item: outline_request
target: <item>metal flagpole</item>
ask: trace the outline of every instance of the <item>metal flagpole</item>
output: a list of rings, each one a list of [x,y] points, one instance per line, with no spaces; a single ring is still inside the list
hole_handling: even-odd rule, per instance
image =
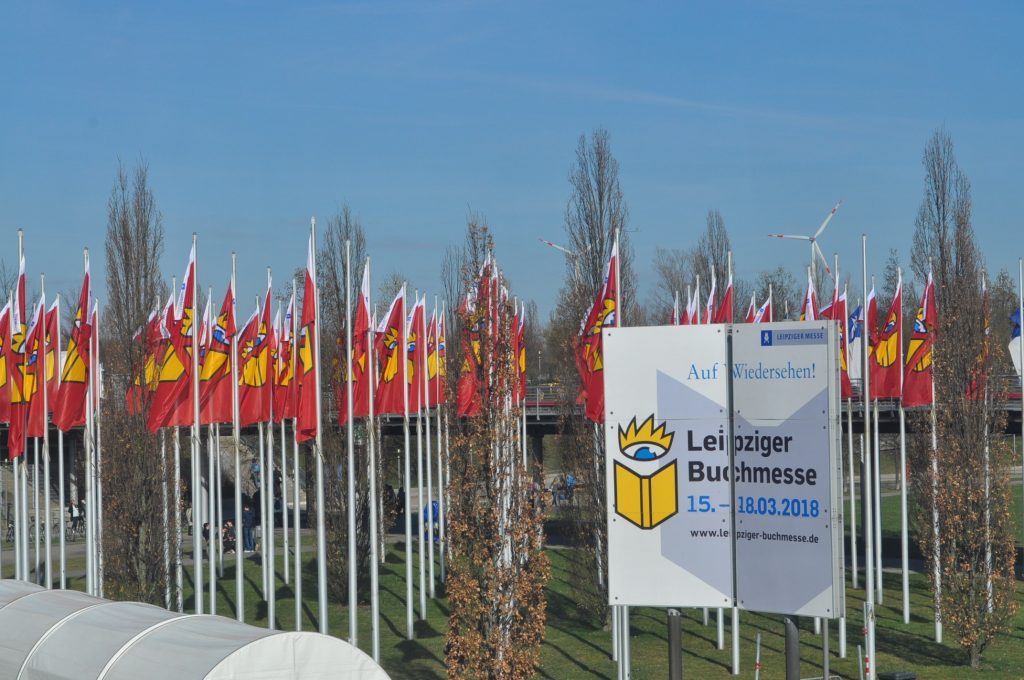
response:
[[[290,585],[290,560],[288,502],[288,478],[286,426],[286,419],[283,412],[280,416],[280,441],[281,453],[280,460],[282,479],[282,536],[283,580],[286,585]]]
[[[353,646],[357,646],[358,618],[356,540],[355,465],[354,448],[353,387],[352,383],[353,375],[351,293],[351,242],[346,238],[345,247],[345,277],[346,295],[345,300],[346,360],[345,365],[346,369],[347,422],[346,420],[348,521],[348,599],[349,641]]]
[[[436,401],[439,406],[435,409],[437,437],[437,493],[439,510],[438,515],[438,539],[440,578],[442,582],[446,582],[445,527],[444,476],[444,468],[442,458],[442,428],[441,423],[442,381],[447,377],[442,372],[441,342],[442,338],[441,333],[442,327],[447,333],[445,318],[446,310],[443,302],[436,329],[437,365],[437,376]],[[435,295],[435,309],[437,306],[437,300]]]
[[[423,503],[424,495],[422,433],[421,424],[423,412],[423,406],[422,391],[420,381],[416,381],[412,387],[418,392],[416,416],[416,482],[417,486],[416,513],[416,525],[418,549],[419,588],[420,620],[427,620],[426,576],[425,563],[425,544],[423,526]],[[413,332],[417,333],[416,346],[422,348],[422,336],[419,335],[420,329],[414,327]],[[415,317],[415,311],[420,302],[417,290],[414,296],[413,316]],[[421,367],[414,367],[413,380]],[[407,496],[407,501],[411,505],[411,496]]]
[[[207,501],[208,511],[207,523],[209,528],[207,541],[208,571],[209,614],[216,615],[216,570],[217,560],[215,556],[215,546],[217,529],[215,505],[216,501],[215,494],[215,471],[213,433],[213,423],[207,425]],[[212,298],[212,292],[208,299]]]
[[[88,380],[86,411],[86,426],[83,432],[83,439],[86,451],[85,464],[85,493],[86,505],[85,509],[86,537],[86,592],[95,596],[94,552],[93,548],[96,528],[93,516],[93,497],[92,488],[94,483],[93,470],[93,439],[94,415],[93,411],[94,401],[93,397],[94,383],[90,376]],[[97,370],[93,353],[93,344],[90,340],[88,349],[90,372]]]
[[[214,428],[214,433],[216,468],[215,476],[216,480],[214,487],[216,498],[216,531],[218,551],[218,575],[220,579],[224,579],[224,536],[223,529],[224,525],[223,512],[223,481],[219,423],[215,423]]]
[[[276,568],[275,545],[275,503],[273,477],[274,447],[272,405],[271,416],[266,425],[267,438],[266,461],[266,467],[264,473],[264,485],[267,491],[265,505],[267,512],[266,533],[264,537],[266,554],[267,576],[268,628],[272,629],[276,628]],[[265,387],[270,386],[269,370]]]
[[[39,467],[40,450],[38,437],[33,437],[33,478],[32,483],[33,513],[34,517],[33,526],[34,549],[33,553],[34,563],[33,576],[34,582],[41,585],[43,578],[41,571],[42,561],[41,557],[40,532],[41,519],[40,496],[40,472]],[[32,350],[26,346],[25,350],[27,358]]]
[[[302,631],[302,608],[303,604],[302,593],[301,546],[301,521],[299,501],[300,482],[299,477],[299,447],[297,439],[297,417],[292,416],[293,470],[293,490],[294,502],[293,515],[294,537],[294,577],[295,621],[296,631]],[[292,310],[291,328],[292,332],[291,373],[291,382],[289,387],[292,391],[290,398],[295,400],[297,396],[294,383],[298,376],[297,367],[299,343],[298,330],[298,311],[296,303],[297,294],[295,281],[293,277],[291,306]],[[293,413],[297,412],[293,405]]]
[[[424,296],[423,326],[421,330],[420,340],[423,344],[421,368],[423,378],[421,382],[423,394],[423,405],[425,428],[426,501],[427,547],[428,579],[429,596],[432,600],[436,596],[435,585],[434,546],[432,476],[432,456],[431,431],[429,405],[429,342],[427,338],[425,312],[426,297]],[[435,324],[435,353],[436,351],[436,308],[433,317]]]
[[[163,548],[164,577],[165,585],[165,608],[171,610],[171,581],[170,558],[170,537],[167,477],[168,473],[166,443],[166,428],[161,428],[160,433],[161,469],[162,483],[163,529],[164,533]],[[143,373],[140,379],[140,387],[145,388],[146,381]]]
[[[1024,376],[1024,259],[1018,259],[1019,266],[1018,315],[1019,326],[1022,330],[1018,347],[1018,364],[1020,367],[1020,375]],[[1022,482],[1024,482],[1024,378],[1021,378],[1021,431],[1022,453]]]
[[[364,374],[369,380],[369,406],[367,424],[369,468],[368,472],[370,517],[369,526],[370,558],[369,562],[370,580],[372,655],[375,661],[379,663],[380,655],[379,569],[378,522],[378,509],[376,457],[375,397],[377,371],[374,353],[374,332],[376,317],[367,326],[367,370]],[[370,261],[367,257],[366,268],[366,275],[368,283],[370,278]]]
[[[102,422],[100,404],[102,393],[100,375],[102,369],[98,327],[92,338],[95,349],[95,367],[91,374],[95,387],[96,411],[94,415],[95,435],[96,440],[95,445],[96,475],[95,493],[96,499],[94,516],[96,521],[96,561],[98,592],[99,597],[104,597],[104,557],[103,534],[103,495],[102,458]],[[94,311],[98,326],[99,312],[99,300],[94,298]]]
[[[879,605],[884,602],[884,576],[882,568],[881,511],[881,502],[880,479],[881,475],[880,464],[879,403],[877,397],[874,401],[874,410],[872,423],[874,436],[873,441],[873,499],[874,507],[873,518],[875,570],[876,600]]]
[[[899,334],[900,399],[899,404],[900,469],[899,475],[902,481],[900,485],[901,525],[902,594],[903,616],[904,624],[910,624],[909,555],[908,530],[908,511],[907,507],[908,497],[907,487],[908,485],[906,455],[905,411],[903,401],[904,362],[905,362],[903,339],[902,314],[902,271],[898,268],[898,286],[901,304],[898,330]]]
[[[43,429],[42,443],[44,472],[44,497],[43,502],[44,510],[45,548],[44,552],[45,562],[45,587],[51,590],[53,585],[52,562],[52,536],[50,478],[49,420],[48,386],[48,372],[50,364],[47,358],[47,344],[57,340],[47,338],[46,308],[44,303],[44,310],[41,347],[40,348],[42,359],[39,363],[42,369]],[[40,294],[45,302],[45,274],[41,274],[41,285]],[[59,304],[57,310],[58,328],[57,333],[59,336]],[[54,360],[59,360],[59,349],[55,353]],[[62,509],[58,514],[62,516]]]
[[[405,517],[406,586],[406,609],[407,639],[412,640],[414,636],[412,547],[412,529],[410,512],[412,504],[411,497],[411,475],[408,384],[408,354],[406,306],[406,287],[403,283],[402,294],[402,308],[400,316],[402,320],[401,335],[401,357],[403,392],[404,482],[405,486],[405,506],[403,510]]]
[[[235,543],[235,600],[236,620],[244,622],[245,611],[244,602],[244,562],[245,546],[243,541],[244,527],[241,493],[242,478],[240,444],[238,361],[239,356],[237,340],[238,331],[237,322],[236,253],[231,253],[231,313],[235,330],[231,338],[230,368],[232,409],[232,434],[234,458],[234,521]]]
[[[262,469],[263,486],[265,491],[264,506],[267,510],[265,526],[264,545],[267,585],[266,598],[268,605],[268,629],[276,629],[276,569],[275,546],[275,502],[273,478],[274,459],[273,392],[272,365],[273,353],[268,349],[267,373],[264,377],[264,384],[262,388],[266,392],[269,405],[269,418],[266,424],[267,437],[265,461],[266,465]],[[272,272],[267,266],[267,285],[268,293],[265,314],[268,319],[271,311]],[[265,334],[269,338],[274,329],[268,327]]]
[[[322,396],[321,392],[322,378],[320,355],[320,312],[318,288],[318,279],[316,269],[316,252],[315,217],[311,222],[311,241],[310,248],[313,265],[309,274],[312,279],[315,310],[315,319],[313,324],[315,387],[316,421],[317,426],[315,439],[316,479],[317,548],[319,623],[319,631],[326,635],[328,631],[328,618],[326,554],[326,532],[325,528],[323,452],[322,441]]]
[[[874,599],[875,595],[873,538],[871,529],[873,525],[872,478],[872,458],[870,450],[864,459],[864,473],[868,480],[864,487],[865,524],[866,528],[864,533],[866,548],[865,564],[866,576],[865,595],[867,642],[866,661],[869,668],[867,680],[876,680]],[[866,235],[862,235],[862,270],[865,306],[862,339],[862,363],[864,428],[866,440],[870,429],[870,371],[867,335],[867,315],[868,283],[866,257]]]
[[[192,321],[191,325],[192,349],[192,378],[191,383],[193,406],[193,422],[191,434],[191,449],[192,489],[191,497],[192,517],[192,535],[195,614],[203,614],[203,572],[202,568],[203,558],[200,525],[202,506],[200,497],[201,477],[200,457],[201,457],[199,394],[198,334],[197,329],[198,317],[198,298],[199,294],[197,270],[198,259],[196,251],[197,236],[194,231],[192,239],[192,247],[195,258],[192,264]]]
[[[173,429],[174,437],[173,442],[174,464],[174,503],[175,525],[175,582],[177,609],[180,613],[184,611],[183,587],[183,563],[182,559],[183,541],[182,512],[181,485],[181,453],[179,429],[176,425]]]
[[[207,426],[207,490],[208,512],[207,523],[209,528],[207,542],[209,595],[209,613],[216,615],[216,573],[215,544],[219,526],[216,521],[216,502],[215,489],[216,467],[214,459],[214,427],[211,421]],[[195,332],[194,352],[198,353],[202,339]],[[207,312],[212,302],[212,287],[208,287]],[[212,325],[215,321],[212,317],[208,319],[203,319]],[[212,339],[212,327],[207,329]],[[197,385],[200,378],[197,373],[196,379]],[[201,406],[197,398],[197,408]]]
[[[258,492],[260,496],[259,510],[260,514],[259,524],[260,532],[261,598],[269,604],[267,564],[266,521],[267,516],[266,507],[266,460],[264,424],[261,420],[257,425],[258,431],[259,480]]]

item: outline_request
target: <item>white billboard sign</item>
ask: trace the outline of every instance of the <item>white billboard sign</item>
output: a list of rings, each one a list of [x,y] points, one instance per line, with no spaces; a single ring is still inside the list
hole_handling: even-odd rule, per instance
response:
[[[835,618],[843,614],[841,469],[839,451],[839,335],[833,322],[781,322],[755,325],[737,324],[732,327],[732,392],[735,462],[736,597],[740,608],[763,612]]]
[[[731,606],[733,599],[731,524],[729,485],[720,483],[710,469],[727,466],[728,412],[727,326],[718,325],[684,327],[613,328],[604,330],[605,421],[608,502],[609,582],[610,603],[617,605]],[[705,481],[687,481],[694,465],[709,466]]]
[[[833,618],[842,614],[841,515],[838,439],[838,334],[831,323],[782,322],[773,324],[676,326],[604,329],[606,475],[608,494],[609,599],[611,604],[667,606],[738,606],[744,609]]]

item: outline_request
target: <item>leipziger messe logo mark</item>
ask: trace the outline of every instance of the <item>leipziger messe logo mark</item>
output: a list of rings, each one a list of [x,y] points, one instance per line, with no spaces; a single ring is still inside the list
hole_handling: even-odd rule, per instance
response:
[[[619,449],[634,465],[626,466],[616,460],[614,464],[615,513],[642,529],[653,529],[678,512],[677,481],[677,468],[675,460],[651,473],[645,473],[648,466],[666,455],[672,446],[675,432],[667,432],[665,422],[655,427],[653,414],[638,426],[635,416],[629,423],[625,430],[619,425]]]

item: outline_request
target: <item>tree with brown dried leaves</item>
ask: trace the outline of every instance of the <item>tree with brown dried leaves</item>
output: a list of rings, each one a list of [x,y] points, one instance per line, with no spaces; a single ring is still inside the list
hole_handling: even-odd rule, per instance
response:
[[[531,470],[523,462],[518,433],[518,409],[513,407],[513,388],[518,385],[518,364],[512,348],[512,304],[497,293],[505,282],[500,278],[487,298],[477,298],[475,307],[464,310],[463,328],[479,328],[481,360],[476,368],[482,406],[481,415],[458,422],[451,443],[447,517],[450,554],[447,588],[451,610],[445,661],[450,678],[519,680],[533,677],[538,667],[546,620],[545,584],[550,574],[549,560],[543,550],[543,526],[542,493]],[[470,249],[464,271],[465,286],[476,286],[480,266]],[[470,239],[488,251],[492,243],[487,229],[470,222]]]

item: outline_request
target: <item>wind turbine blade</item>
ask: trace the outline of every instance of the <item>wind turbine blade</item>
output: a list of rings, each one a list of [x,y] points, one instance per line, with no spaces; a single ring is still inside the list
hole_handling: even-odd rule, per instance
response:
[[[786,239],[811,240],[811,237],[803,235],[777,234],[768,234],[769,237],[772,237]]]
[[[568,255],[572,255],[575,254],[571,250],[542,238],[538,238],[539,241],[547,245]]]
[[[814,235],[814,238],[817,238],[825,229],[838,210],[842,202],[841,199],[833,208]]]
[[[812,242],[813,247],[815,252],[822,262],[825,269],[826,274],[831,275],[831,271],[829,267],[827,259],[824,256],[820,248],[816,242]]]

